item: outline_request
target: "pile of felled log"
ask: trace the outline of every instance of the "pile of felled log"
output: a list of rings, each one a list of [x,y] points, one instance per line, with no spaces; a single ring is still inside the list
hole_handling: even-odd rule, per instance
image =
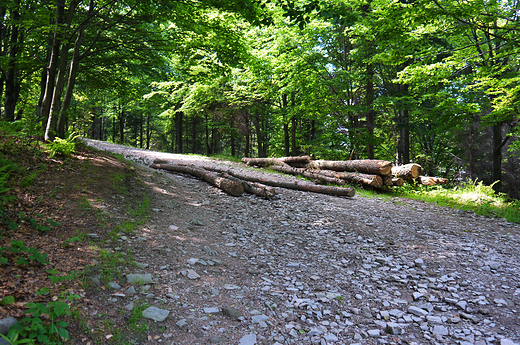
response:
[[[325,186],[306,181],[258,177],[256,174],[249,174],[245,171],[221,166],[218,168],[211,166],[206,166],[186,164],[177,164],[156,160],[151,166],[152,168],[187,174],[197,177],[233,196],[240,196],[245,192],[257,195],[267,199],[272,199],[276,193],[273,187],[277,187],[340,196],[354,197],[355,193],[355,189],[348,187]]]
[[[449,181],[444,178],[421,176],[421,166],[414,163],[398,166],[393,166],[391,162],[382,160],[353,160],[343,161],[311,160],[311,156],[300,156],[298,157],[266,158],[243,158],[242,162],[252,166],[268,167],[269,169],[293,175],[302,176],[313,180],[319,183],[339,185],[343,185],[348,182],[351,183],[357,183],[376,188],[380,188],[384,186],[403,186],[405,181],[425,185],[443,184]]]
[[[258,174],[251,174],[246,171],[221,166],[217,168],[213,166],[186,164],[176,164],[157,160],[150,166],[154,168],[192,175],[205,181],[231,195],[238,196],[245,192],[257,195],[267,199],[273,198],[276,193],[273,187],[278,187],[341,196],[351,197],[355,195],[355,189],[343,185],[347,183],[356,183],[380,189],[384,186],[402,186],[405,181],[413,181],[426,185],[447,183],[447,179],[421,176],[421,167],[416,164],[409,164],[401,166],[392,166],[391,162],[380,160],[355,160],[341,161],[311,160],[310,156],[301,156],[299,157],[267,158],[242,158],[243,162],[250,166],[268,167],[269,169],[293,175],[305,177],[315,182],[304,181],[296,179],[291,180],[268,177],[258,177]]]

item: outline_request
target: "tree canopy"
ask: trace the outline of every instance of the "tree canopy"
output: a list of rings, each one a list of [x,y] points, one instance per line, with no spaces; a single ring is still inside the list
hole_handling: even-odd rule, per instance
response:
[[[520,26],[518,1],[384,0],[251,0],[245,1],[183,0],[140,1],[130,0],[9,0],[0,4],[0,88],[2,117],[49,141],[73,132],[98,139],[173,152],[265,157],[307,154],[324,159],[378,158],[400,163],[419,162],[428,174],[458,179],[478,178],[515,197],[520,197],[519,182],[520,81],[519,72]]]

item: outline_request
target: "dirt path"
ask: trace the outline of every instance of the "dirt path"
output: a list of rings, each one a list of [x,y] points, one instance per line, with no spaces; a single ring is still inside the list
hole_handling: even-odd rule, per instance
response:
[[[141,266],[130,273],[152,274],[153,284],[133,284],[123,281],[115,296],[99,303],[108,303],[113,314],[127,313],[145,303],[170,314],[144,337],[129,333],[128,339],[144,344],[375,344],[506,344],[520,343],[520,293],[519,226],[500,219],[491,219],[411,200],[355,197],[349,198],[278,189],[279,198],[269,201],[253,196],[231,197],[199,180],[187,176],[158,172],[146,166],[155,159],[190,161],[196,164],[201,158],[144,151],[90,140],[88,145],[120,154],[139,163],[135,167],[150,197],[151,219],[132,236],[120,239],[120,246],[133,252]],[[93,316],[100,307],[94,302],[90,312]],[[206,159],[205,163],[222,164]]]

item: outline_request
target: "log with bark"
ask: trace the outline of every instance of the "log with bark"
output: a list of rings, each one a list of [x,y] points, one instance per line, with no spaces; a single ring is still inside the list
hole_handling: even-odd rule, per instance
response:
[[[260,166],[265,167],[274,165],[283,166],[288,164],[297,163],[307,163],[311,161],[311,156],[297,156],[295,157],[291,157],[269,158],[250,158],[246,157],[242,158],[242,162],[250,166]]]
[[[306,169],[299,168],[295,168],[288,166],[281,166],[277,165],[275,166],[271,166],[270,169],[292,175],[298,176],[302,176],[313,180],[319,183],[324,184],[344,185],[345,181],[339,178],[332,176],[326,176],[325,174],[321,174],[319,170],[314,170],[310,171]]]
[[[415,180],[419,183],[426,186],[434,185],[439,184],[444,184],[448,182],[448,179],[436,177],[422,176],[420,176]]]
[[[230,175],[224,172],[224,177],[242,184],[245,192],[259,196],[265,199],[270,200],[276,196],[276,192],[274,188],[258,183],[246,181],[243,180]]]
[[[244,190],[244,186],[239,182],[220,176],[218,173],[206,170],[206,169],[196,167],[192,165],[172,164],[152,164],[151,167],[156,169],[160,169],[177,172],[189,174],[200,178],[214,186],[233,196],[239,196],[243,194]]]
[[[218,170],[224,172],[230,175],[243,180],[259,183],[270,186],[303,191],[307,191],[331,195],[353,197],[356,191],[352,188],[340,187],[317,185],[313,183],[299,180],[290,181],[278,179],[276,177],[270,178],[266,178],[258,177],[243,171],[231,168],[223,168]],[[215,168],[209,167],[204,168],[215,170]]]
[[[391,172],[393,176],[398,177],[405,179],[413,179],[418,178],[420,174],[422,169],[420,165],[413,163],[408,164],[399,166],[394,166],[391,168]]]
[[[330,170],[337,171],[355,172],[369,174],[380,175],[385,176],[391,174],[392,165],[390,162],[381,160],[358,160],[338,161],[318,160],[307,163],[303,167],[310,169]]]
[[[385,176],[384,178],[383,176],[383,184],[386,186],[392,186],[401,187],[404,185],[404,181],[402,178],[398,177],[389,176]]]
[[[381,176],[372,174],[368,174],[348,172],[338,172],[327,170],[309,170],[310,172],[314,172],[322,174],[326,176],[333,177],[340,179],[347,181],[345,182],[357,183],[377,188],[381,188],[383,184],[383,180]]]

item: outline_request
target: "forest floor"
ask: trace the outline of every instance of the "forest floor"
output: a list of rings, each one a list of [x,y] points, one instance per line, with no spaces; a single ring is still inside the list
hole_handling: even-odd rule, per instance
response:
[[[15,229],[3,224],[1,246],[7,247],[14,240],[48,255],[49,264],[15,263],[16,253],[7,253],[8,263],[0,265],[0,297],[13,296],[15,301],[0,306],[0,319],[12,316],[19,320],[23,317],[27,302],[67,301],[67,296],[78,296],[71,304],[73,313],[68,319],[71,343],[80,344],[381,344],[508,344],[520,343],[520,225],[412,200],[390,197],[338,197],[277,188],[278,197],[270,201],[249,195],[234,198],[195,178],[151,169],[148,165],[155,159],[210,164],[230,164],[254,174],[264,174],[236,163],[228,163],[192,156],[157,153],[88,140],[90,146],[122,155],[118,157],[83,147],[70,159],[49,159],[35,148],[10,152],[6,143],[1,147],[4,157],[15,159],[23,171],[14,172],[16,187],[8,192],[18,198],[6,207],[6,215],[20,225]],[[130,274],[140,274],[137,283]],[[67,274],[71,279],[56,279]],[[72,271],[82,279],[73,278]]]

